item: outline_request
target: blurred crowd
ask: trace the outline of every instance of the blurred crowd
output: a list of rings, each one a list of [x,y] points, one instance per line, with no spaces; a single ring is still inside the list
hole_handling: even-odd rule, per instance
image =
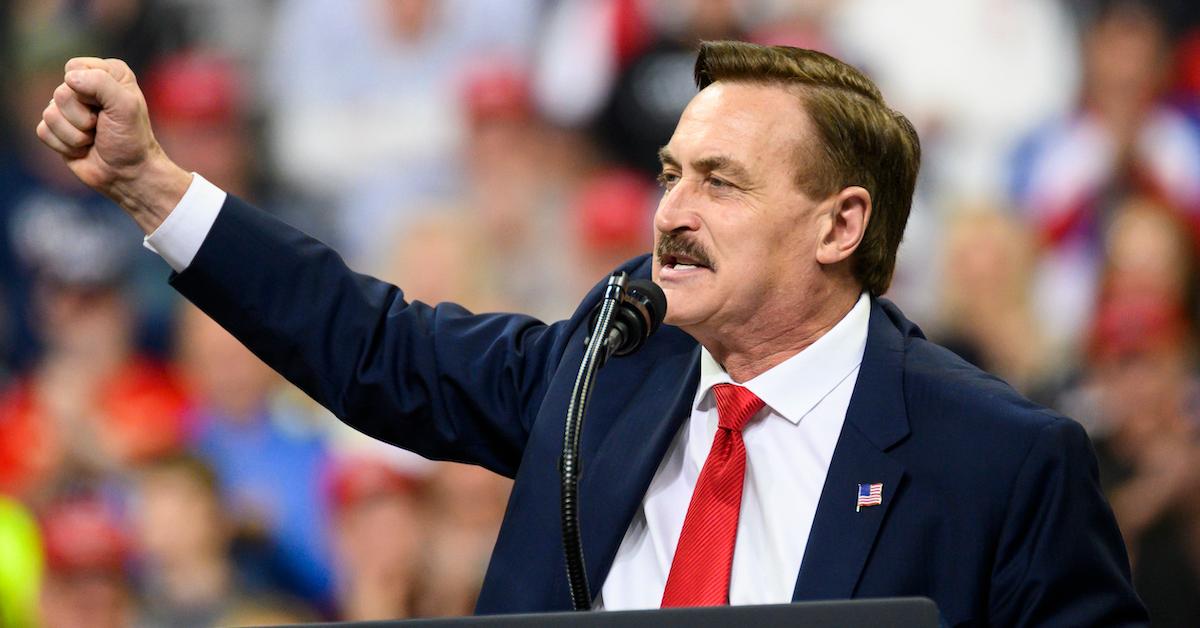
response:
[[[81,187],[32,131],[71,56],[121,57],[132,66],[146,95],[158,140],[175,162],[333,244],[354,268],[394,281],[414,300],[458,302],[478,311],[523,311],[552,321],[570,314],[582,294],[618,263],[650,249],[657,159],[693,89],[694,46],[702,39],[736,39],[821,49],[862,67],[921,132],[925,161],[891,297],[934,338],[1033,398],[1084,423],[1096,446],[1100,476],[1130,550],[1136,584],[1158,626],[1194,626],[1200,616],[1200,383],[1196,360],[1200,313],[1200,4],[1186,0],[12,0],[0,8],[0,330],[0,626],[197,626],[469,614],[507,501],[509,482],[475,467],[423,460],[362,436],[327,415],[169,289],[167,265],[140,246],[140,232],[114,205]]]

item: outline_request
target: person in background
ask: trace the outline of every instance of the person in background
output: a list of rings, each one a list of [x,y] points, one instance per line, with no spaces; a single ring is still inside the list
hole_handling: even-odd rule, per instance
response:
[[[307,195],[343,202],[347,196],[398,191],[393,201],[411,201],[430,188],[422,181],[431,177],[441,182],[461,180],[458,150],[463,131],[456,93],[461,70],[476,58],[522,58],[533,41],[539,3],[532,0],[493,3],[464,0],[375,0],[347,3],[299,0],[281,4],[268,35],[265,76],[272,103],[271,150],[283,179]]]
[[[27,266],[36,270],[33,285],[34,319],[44,349],[36,363],[0,394],[0,492],[34,498],[62,477],[77,474],[104,474],[123,471],[135,463],[181,448],[185,433],[185,395],[174,372],[139,350],[136,341],[136,317],[127,279],[132,262],[123,248],[110,246],[111,238],[123,232],[105,219],[74,205],[45,204],[29,214],[20,232]]]
[[[177,2],[158,0],[19,0],[6,4],[11,6],[11,23],[0,26],[1,55],[11,54],[10,76],[4,92],[0,123],[7,127],[22,128],[46,106],[45,100],[33,93],[44,86],[52,86],[54,75],[61,73],[62,56],[86,51],[107,56],[126,55],[139,70],[147,69],[148,63],[185,42],[184,16]],[[107,201],[63,176],[53,160],[47,160],[19,133],[11,133],[11,142],[0,129],[0,307],[0,367],[19,373],[36,361],[41,349],[32,302],[31,269],[25,265],[22,252],[29,222],[36,222],[48,207],[70,211],[123,230],[129,227],[116,218]],[[131,258],[127,282],[137,298],[133,299],[138,345],[157,357],[164,355],[168,346],[169,320],[173,295],[162,286],[151,256],[134,239],[122,245],[109,244]],[[10,59],[0,56],[0,65]]]
[[[396,195],[380,197],[386,204],[374,206],[368,201],[343,215],[355,261],[380,275],[407,287],[406,291],[428,304],[449,299],[481,311],[517,308],[534,315],[550,318],[566,315],[573,306],[575,264],[546,264],[545,259],[571,259],[576,249],[565,200],[591,167],[586,157],[563,159],[552,129],[544,123],[530,100],[528,78],[520,65],[498,61],[479,63],[466,72],[460,93],[466,132],[463,149],[468,180],[463,190],[444,199],[406,208],[396,206]],[[547,173],[572,170],[572,177],[558,177]]]
[[[132,513],[134,544],[139,559],[138,590],[142,606],[140,624],[144,626],[198,627],[212,625],[244,597],[274,593],[240,573],[232,557],[232,526],[221,505],[219,483],[212,470],[198,458],[181,454],[152,461],[139,470],[134,489]]]
[[[1057,406],[1080,418],[1095,441],[1102,485],[1109,497],[1131,556],[1134,581],[1155,626],[1191,626],[1200,609],[1195,600],[1200,599],[1200,510],[1192,505],[1192,496],[1200,487],[1200,376],[1196,368],[1196,258],[1193,241],[1177,211],[1145,197],[1132,197],[1116,209],[1106,236],[1104,272],[1100,280],[1100,302],[1090,330],[1080,381],[1061,395]]]
[[[52,503],[40,517],[46,562],[46,570],[41,589],[41,625],[47,628],[77,628],[81,626],[100,628],[123,628],[133,625],[136,615],[136,608],[130,587],[126,564],[130,557],[128,538],[119,521],[107,505],[96,496],[67,496]]]
[[[449,299],[463,303],[470,303],[469,307],[487,310],[508,305],[499,301],[504,295],[499,286],[488,281],[491,274],[486,267],[493,261],[481,226],[469,209],[453,205],[432,207],[387,239],[389,252],[371,266],[373,272],[397,282],[405,281],[414,287],[410,291],[424,302],[434,303]]]
[[[136,234],[120,223],[107,201],[62,174],[58,163],[45,157],[23,134],[13,133],[12,141],[0,142],[0,301],[4,306],[0,313],[0,356],[4,369],[16,373],[26,370],[36,361],[42,349],[36,327],[38,315],[33,306],[35,266],[31,266],[31,251],[48,239],[31,233],[33,226],[61,220],[60,216],[90,220],[121,233]],[[5,90],[0,120],[5,127],[21,125],[46,106],[45,98],[32,94],[33,90],[53,88],[55,78],[61,71],[61,55],[72,50],[89,49],[97,45],[95,40],[80,32],[63,29],[46,29],[25,34],[12,49],[11,78],[21,89]],[[137,250],[136,245],[111,245],[111,249],[131,257]],[[58,237],[70,235],[59,232]]]
[[[1130,298],[1143,298],[1158,301],[1177,309],[1195,325],[1200,315],[1200,270],[1197,266],[1197,244],[1186,220],[1179,211],[1152,198],[1132,196],[1116,209],[1107,236],[1104,273],[1099,288],[1102,300],[1120,300]]]
[[[944,278],[940,308],[941,317],[937,335],[942,344],[979,367],[994,373],[1027,395],[1033,392],[1062,364],[1056,363],[1053,352],[1047,350],[1030,306],[1030,281],[1034,256],[1032,237],[1020,222],[1003,212],[988,208],[960,210],[949,224],[941,273]]]
[[[425,531],[432,527],[422,525],[416,495],[419,485],[416,479],[381,461],[369,458],[343,458],[336,463],[327,483],[327,494],[333,519],[331,527],[335,554],[338,616],[343,621],[360,621],[386,619],[401,619],[413,616],[415,588],[418,581],[427,581],[428,573],[418,571],[421,549],[425,543]]]
[[[485,280],[501,295],[530,314],[547,319],[566,315],[575,306],[570,288],[571,264],[545,264],[545,260],[572,256],[564,200],[589,166],[579,164],[569,177],[553,176],[564,168],[550,163],[558,157],[552,153],[552,132],[531,100],[529,79],[524,68],[514,63],[480,63],[466,72],[460,95],[465,120],[464,153],[467,179],[464,199],[482,232],[483,255],[489,260],[483,267]],[[573,162],[585,162],[587,158],[576,158]]]
[[[419,613],[424,616],[468,615],[473,611],[511,490],[512,481],[480,467],[454,463],[443,463],[431,474],[427,488],[428,528],[431,532],[425,550],[425,574],[420,584],[421,590]]]
[[[259,547],[266,577],[296,596],[327,603],[332,593],[331,570],[326,525],[327,515],[320,497],[320,480],[329,459],[311,410],[283,395],[283,381],[220,326],[190,304],[179,309],[178,340],[179,365],[192,394],[189,422],[194,426],[189,447],[210,465],[218,478],[225,506],[237,537]]]
[[[1102,483],[1108,495],[1130,552],[1135,585],[1156,627],[1192,626],[1200,613],[1200,506],[1193,497],[1200,489],[1200,379],[1195,371],[1194,332],[1175,305],[1142,297],[1116,299],[1102,305],[1091,333],[1088,369],[1093,400],[1100,424],[1092,427]]]
[[[1079,320],[1087,320],[1099,296],[1106,231],[1126,199],[1138,195],[1176,209],[1189,225],[1200,224],[1200,125],[1163,97],[1171,67],[1171,38],[1155,3],[1129,0],[1104,0],[1085,25],[1082,38],[1083,84],[1075,112],[1049,121],[1025,138],[1014,154],[1010,189],[1011,200],[1034,230],[1042,249],[1034,277],[1034,309],[1048,336],[1057,343],[1078,347],[1081,339]]]

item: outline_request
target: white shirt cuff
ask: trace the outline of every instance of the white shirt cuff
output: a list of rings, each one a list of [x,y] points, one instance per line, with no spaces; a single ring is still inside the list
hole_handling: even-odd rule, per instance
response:
[[[193,173],[192,181],[181,200],[154,232],[144,238],[143,245],[163,258],[175,272],[181,272],[189,266],[203,243],[226,199],[227,194],[197,173]]]

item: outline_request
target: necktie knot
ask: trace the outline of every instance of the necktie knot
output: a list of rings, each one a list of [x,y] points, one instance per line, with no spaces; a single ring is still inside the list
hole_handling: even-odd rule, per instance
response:
[[[732,384],[715,384],[712,389],[718,409],[719,427],[740,432],[754,415],[763,408],[764,402],[748,389],[744,387]]]

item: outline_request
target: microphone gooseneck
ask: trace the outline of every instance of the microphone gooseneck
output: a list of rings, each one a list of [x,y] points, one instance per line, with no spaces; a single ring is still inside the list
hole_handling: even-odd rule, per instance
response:
[[[650,335],[658,329],[666,315],[666,297],[660,287],[648,280],[628,280],[625,272],[618,272],[610,277],[601,301],[593,311],[583,359],[577,375],[566,414],[562,455],[560,459],[561,499],[561,520],[568,581],[574,610],[590,610],[592,601],[586,573],[578,513],[578,489],[581,470],[579,455],[583,419],[594,383],[596,371],[611,357],[627,355],[639,349]]]

